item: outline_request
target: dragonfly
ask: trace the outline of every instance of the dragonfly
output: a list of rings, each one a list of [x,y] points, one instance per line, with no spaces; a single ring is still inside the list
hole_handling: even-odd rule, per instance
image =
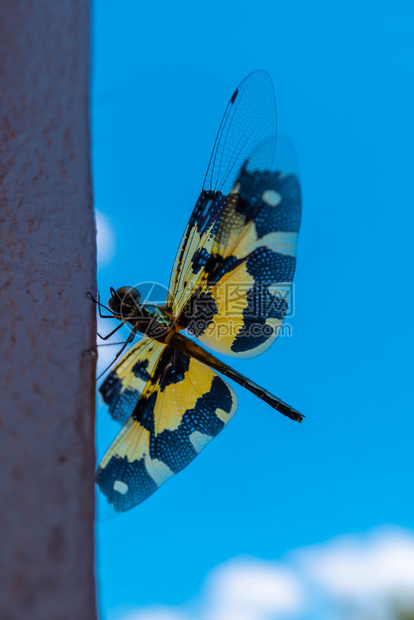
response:
[[[201,191],[184,233],[172,269],[167,298],[164,304],[142,303],[140,292],[134,287],[112,288],[107,307],[95,298],[101,316],[115,318],[122,322],[107,338],[125,323],[131,331],[116,360],[137,335],[142,337],[128,349],[104,381],[99,390],[112,418],[121,424],[122,428],[100,462],[96,475],[97,486],[115,511],[125,512],[146,499],[167,480],[187,466],[231,420],[237,409],[237,395],[223,377],[231,379],[292,420],[302,422],[301,413],[215,356],[213,352],[237,358],[252,358],[265,352],[277,338],[288,308],[288,295],[296,266],[296,247],[301,215],[301,198],[298,178],[292,171],[272,169],[277,125],[273,84],[267,71],[259,70],[248,75],[233,93],[221,122]],[[103,315],[100,307],[106,308],[110,314]]]

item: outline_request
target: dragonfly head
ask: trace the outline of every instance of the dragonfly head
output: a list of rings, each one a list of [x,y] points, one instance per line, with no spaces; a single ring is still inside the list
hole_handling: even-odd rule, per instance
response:
[[[124,319],[135,316],[140,307],[140,302],[141,296],[138,290],[132,287],[125,286],[119,288],[116,290],[111,287],[111,296],[108,302],[108,305],[113,312],[120,318]]]

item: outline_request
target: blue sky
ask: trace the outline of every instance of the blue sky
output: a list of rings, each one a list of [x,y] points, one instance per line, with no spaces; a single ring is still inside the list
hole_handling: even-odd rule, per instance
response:
[[[346,533],[361,534],[385,524],[414,529],[413,470],[413,290],[412,281],[414,97],[414,5],[410,2],[370,2],[280,1],[179,3],[95,0],[93,9],[92,144],[95,206],[106,216],[114,247],[114,258],[101,263],[98,286],[105,299],[109,288],[151,280],[167,285],[176,250],[201,186],[221,116],[235,87],[248,72],[261,67],[272,75],[276,95],[279,134],[292,139],[297,153],[303,196],[303,215],[295,280],[295,315],[289,319],[293,336],[281,338],[262,358],[231,362],[238,370],[265,386],[307,415],[300,427],[236,386],[240,406],[233,422],[192,464],[133,512],[97,525],[99,594],[102,620],[118,620],[125,609],[138,609],[152,605],[180,606],[197,597],[208,574],[219,565],[242,555],[277,562],[293,549],[306,548]]]

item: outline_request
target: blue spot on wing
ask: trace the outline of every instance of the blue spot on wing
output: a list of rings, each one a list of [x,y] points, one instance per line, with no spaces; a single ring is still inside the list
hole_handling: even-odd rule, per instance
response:
[[[301,204],[300,187],[297,177],[293,174],[285,174],[278,171],[273,172],[249,171],[245,166],[241,171],[238,181],[240,185],[238,192],[239,197],[236,203],[236,211],[244,215],[246,222],[254,220],[258,239],[272,232],[298,232],[300,227],[301,211]],[[281,196],[281,202],[275,207],[269,205],[262,199],[263,193],[269,190],[273,190]]]
[[[281,203],[276,207],[270,206],[261,200],[261,206],[255,219],[255,225],[257,233],[259,239],[271,232],[298,232],[300,227],[301,207],[300,187],[296,176],[292,174],[283,174],[277,172],[270,174],[269,185],[267,189],[276,191],[281,197]]]

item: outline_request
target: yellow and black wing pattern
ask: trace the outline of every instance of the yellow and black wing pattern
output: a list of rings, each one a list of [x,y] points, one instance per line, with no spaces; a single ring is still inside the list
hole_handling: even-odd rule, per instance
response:
[[[191,216],[175,260],[170,282],[170,296],[166,305],[177,318],[178,326],[195,336],[210,349],[230,356],[253,357],[263,353],[275,340],[283,323],[288,307],[288,301],[296,263],[296,246],[300,223],[301,209],[300,187],[296,175],[286,170],[272,168],[276,136],[276,117],[273,105],[273,90],[269,76],[260,70],[248,76],[234,94],[229,106],[236,106],[239,97],[243,97],[235,111],[225,115],[215,146],[202,192]],[[251,150],[239,168],[237,176],[233,178],[231,162],[239,156],[238,143],[249,144]],[[262,109],[250,109],[250,116],[245,109],[260,92]],[[230,178],[234,179],[230,189],[226,190]]]
[[[156,363],[163,350],[163,345],[145,336],[128,350],[114,370],[109,373],[99,390],[104,401],[108,406],[109,413],[114,420],[122,424],[126,421],[135,407],[154,369]]]
[[[144,500],[156,490],[169,478],[180,471],[220,432],[233,416],[237,407],[237,399],[235,393],[217,373],[200,362],[168,346],[157,344],[160,354],[144,389],[132,413],[103,458],[97,472],[97,483],[101,491],[116,511],[126,511]]]
[[[264,352],[275,340],[283,323],[288,307],[288,300],[296,264],[296,246],[300,221],[300,191],[296,175],[274,171],[269,175],[257,170],[250,171],[247,164],[242,170],[233,190],[227,198],[221,219],[218,226],[212,251],[204,254],[204,264],[197,278],[197,284],[179,315],[177,322],[210,349],[227,355],[247,358],[256,356]],[[243,222],[241,233],[237,235],[237,226],[231,225],[236,219]]]

